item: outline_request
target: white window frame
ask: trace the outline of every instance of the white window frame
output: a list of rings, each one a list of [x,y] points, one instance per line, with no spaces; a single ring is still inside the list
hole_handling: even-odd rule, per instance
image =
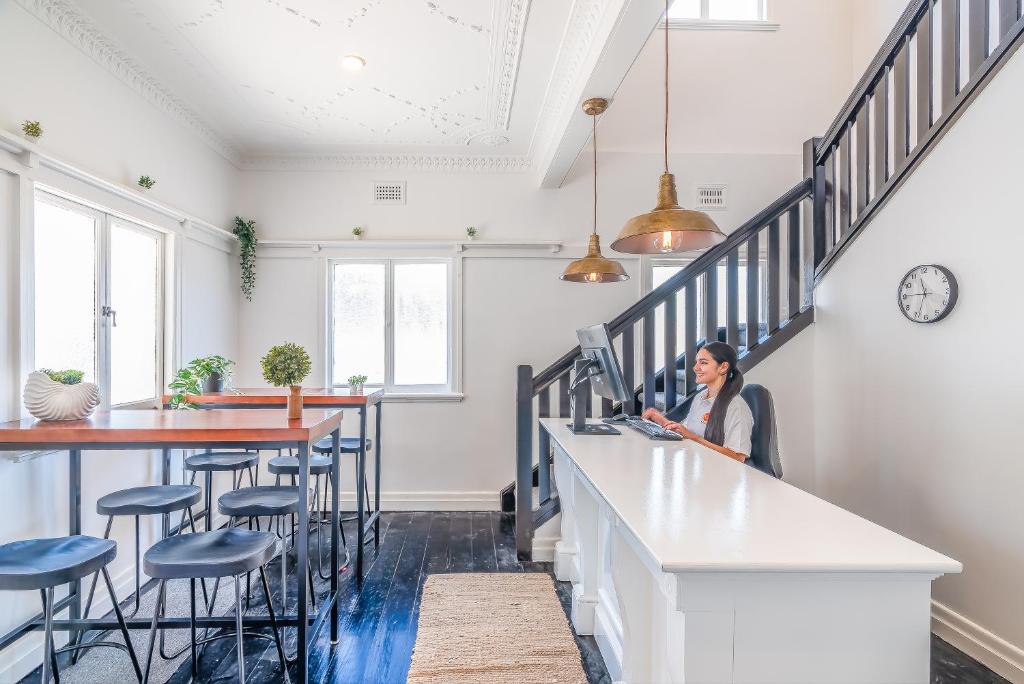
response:
[[[376,264],[385,266],[385,331],[384,384],[367,385],[367,387],[383,387],[386,400],[399,401],[457,401],[463,398],[461,385],[462,275],[462,260],[458,258],[430,256],[404,257],[330,258],[326,260],[326,297],[325,385],[334,388],[348,388],[348,383],[336,382],[333,376],[333,356],[334,302],[333,273],[335,265],[350,264]],[[448,382],[443,385],[395,385],[394,380],[394,268],[395,264],[421,264],[442,263],[448,267]]]
[[[759,19],[753,20],[723,20],[710,18],[710,0],[701,0],[700,11],[700,17],[690,19],[666,18],[669,29],[701,30],[767,31],[774,31],[780,28],[779,23],[774,23],[769,20],[769,13],[768,0],[760,0],[759,13]]]
[[[168,327],[166,317],[168,241],[166,232],[121,214],[36,186],[33,195],[33,204],[39,202],[92,217],[95,222],[95,295],[96,383],[100,388],[100,409],[144,409],[158,407],[166,374],[165,365],[165,345]],[[111,405],[111,320],[100,313],[104,305],[109,305],[110,264],[109,251],[110,230],[115,224],[119,227],[139,232],[156,238],[158,259],[157,270],[157,321],[155,359],[154,396],[136,401]],[[35,296],[34,285],[30,285],[30,304],[33,310],[30,340],[33,367],[35,364]],[[32,230],[31,282],[35,277],[35,231]]]

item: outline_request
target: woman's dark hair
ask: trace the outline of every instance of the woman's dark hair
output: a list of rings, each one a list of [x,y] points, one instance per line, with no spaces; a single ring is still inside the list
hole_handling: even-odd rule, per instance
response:
[[[744,382],[742,374],[738,368],[737,353],[729,344],[718,341],[714,341],[702,346],[718,364],[728,363],[729,369],[726,376],[726,380],[715,400],[705,430],[704,438],[710,442],[722,446],[725,439],[725,419],[730,402],[739,394]]]

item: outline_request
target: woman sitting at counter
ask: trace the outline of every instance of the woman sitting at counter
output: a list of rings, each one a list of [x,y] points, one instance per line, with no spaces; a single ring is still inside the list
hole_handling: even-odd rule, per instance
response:
[[[697,382],[706,386],[706,390],[695,396],[682,423],[670,421],[653,407],[643,411],[642,417],[736,460],[743,462],[748,458],[751,450],[751,436],[753,425],[753,416],[746,402],[741,398],[737,398],[743,385],[743,376],[738,368],[736,351],[726,343],[716,341],[705,345],[697,352],[694,367]]]

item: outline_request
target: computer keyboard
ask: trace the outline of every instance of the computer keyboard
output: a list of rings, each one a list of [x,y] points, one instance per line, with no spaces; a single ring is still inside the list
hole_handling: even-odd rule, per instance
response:
[[[683,439],[682,435],[670,430],[666,430],[652,421],[637,417],[629,417],[623,422],[629,427],[643,434],[652,440],[679,441]]]

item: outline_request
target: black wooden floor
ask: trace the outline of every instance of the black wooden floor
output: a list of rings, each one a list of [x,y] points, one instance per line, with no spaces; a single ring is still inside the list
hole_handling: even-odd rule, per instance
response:
[[[427,574],[442,572],[552,572],[550,563],[521,563],[516,560],[512,516],[491,512],[429,513],[393,513],[383,516],[381,544],[378,553],[368,544],[368,566],[364,582],[358,588],[350,571],[341,576],[340,644],[331,647],[327,629],[311,649],[310,682],[341,683],[405,682],[415,638],[421,588]],[[1001,684],[1006,681],[940,639],[932,637],[932,684]],[[201,657],[199,681],[220,683],[237,682],[236,661],[233,638],[211,643]],[[258,684],[282,681],[276,652],[271,643],[261,640],[246,640],[247,683]],[[610,681],[592,637],[577,638],[590,682]],[[187,660],[170,681],[176,684],[190,682]],[[278,596],[279,569],[275,572],[276,560],[268,573],[274,596]],[[568,612],[569,585],[556,583],[564,607]],[[354,528],[345,524],[350,549],[354,552]],[[264,602],[253,595],[253,611],[261,609]],[[288,649],[294,651],[294,633],[289,629]],[[322,595],[328,585],[316,578],[317,588]],[[39,670],[22,681],[39,682]],[[111,657],[123,657],[120,653],[111,651]],[[294,589],[289,598],[294,602]]]

